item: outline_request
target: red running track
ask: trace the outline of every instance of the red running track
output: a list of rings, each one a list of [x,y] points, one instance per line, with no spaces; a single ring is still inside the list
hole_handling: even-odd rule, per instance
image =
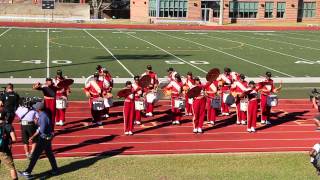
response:
[[[130,155],[153,154],[171,154],[212,153],[243,152],[276,152],[299,151],[306,151],[318,141],[319,133],[315,129],[312,119],[317,113],[311,106],[309,100],[280,100],[279,106],[273,109],[272,126],[262,126],[258,123],[259,127],[257,133],[251,133],[246,132],[246,126],[239,125],[235,125],[235,119],[234,113],[229,117],[219,117],[215,126],[205,124],[204,134],[192,134],[192,128],[191,117],[184,117],[181,125],[177,126],[171,125],[168,101],[161,101],[157,103],[156,114],[155,118],[143,118],[143,125],[139,126],[135,126],[135,132],[134,136],[123,136],[122,110],[121,106],[111,108],[111,118],[104,120],[102,126],[92,126],[89,122],[90,118],[90,114],[87,102],[70,102],[67,114],[67,124],[63,127],[57,127],[56,136],[53,141],[54,152],[59,157],[87,156],[117,154]],[[13,150],[15,158],[24,158],[23,148],[21,143],[20,128],[19,123],[14,123],[19,142],[14,145]]]

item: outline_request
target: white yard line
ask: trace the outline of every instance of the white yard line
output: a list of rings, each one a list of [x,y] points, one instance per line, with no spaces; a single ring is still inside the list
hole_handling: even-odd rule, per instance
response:
[[[309,39],[296,37],[287,36],[278,34],[273,34],[273,36],[277,36],[286,38],[295,39],[307,41],[320,43],[320,41],[316,40]]]
[[[168,54],[181,61],[195,68],[204,73],[207,73],[207,71],[187,61],[186,61],[183,59],[164,49],[154,44],[149,41],[146,40],[133,35],[128,33],[124,33],[126,34],[127,34],[127,35],[139,40],[151,45],[152,46],[153,46],[158,49]]]
[[[240,36],[253,39],[263,40],[267,41],[280,43],[285,44],[287,44],[303,48],[315,50],[320,50],[319,48],[317,48],[306,46],[293,43],[292,43],[285,41],[280,41],[272,39],[268,39],[264,38],[255,37],[239,34],[235,34],[238,36]],[[233,33],[225,32],[223,33],[231,34]]]
[[[134,75],[121,61],[107,48],[103,43],[90,33],[86,30],[82,30],[85,32],[100,44],[113,58],[126,70],[131,77],[134,77]]]
[[[222,38],[214,36],[206,35],[201,35],[203,36],[211,38],[218,39],[231,42],[237,43],[241,43],[248,46],[263,50],[278,54],[289,57],[297,59],[304,61],[310,62],[317,61],[315,60],[311,60],[299,57],[285,53],[284,53],[277,51],[269,49],[268,49],[258,46],[246,43],[240,41],[236,41],[231,39],[226,38]]]
[[[50,78],[50,31],[51,30],[47,29],[47,69],[46,67],[47,73],[46,72],[48,78],[49,76]]]
[[[306,38],[306,36],[314,38],[319,38],[320,37],[320,33],[318,37],[318,35],[310,35],[310,33],[307,34],[303,33],[305,34],[290,32],[286,32],[282,31],[278,33],[283,34],[290,34],[294,35],[305,36]]]
[[[4,31],[4,32],[0,34],[0,38],[1,37],[11,30],[13,28],[10,28]]]
[[[161,34],[174,38],[189,42],[193,43],[198,45],[215,51],[221,53],[235,58],[248,63],[256,65],[278,73],[289,77],[295,77],[291,75],[277,70],[264,65],[260,64],[257,63],[240,57],[226,52],[218,49],[213,48],[209,46],[196,42],[189,39],[179,37],[171,35],[164,33],[158,32],[160,31],[154,31],[156,32],[160,34]]]

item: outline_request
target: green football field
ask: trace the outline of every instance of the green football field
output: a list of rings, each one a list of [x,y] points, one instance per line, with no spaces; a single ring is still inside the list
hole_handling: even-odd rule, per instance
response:
[[[146,65],[151,64],[160,77],[165,77],[167,67],[172,67],[182,74],[192,71],[197,76],[204,77],[207,71],[214,67],[222,68],[229,65],[234,71],[243,73],[250,77],[259,77],[267,71],[273,72],[274,76],[285,77],[318,77],[318,71],[320,64],[320,32],[312,31],[287,32],[261,31],[252,32],[242,31],[156,31],[134,30],[96,30],[74,29],[54,29],[0,28],[0,77],[46,77],[47,67],[50,67],[50,75],[53,76],[56,69],[63,69],[66,76],[76,78],[86,77],[94,72],[97,63],[107,67],[114,77],[128,78],[143,72]]]

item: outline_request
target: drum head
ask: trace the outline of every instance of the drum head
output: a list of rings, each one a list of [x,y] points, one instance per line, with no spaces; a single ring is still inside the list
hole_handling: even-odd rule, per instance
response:
[[[190,98],[193,98],[199,96],[201,92],[201,87],[197,86],[196,86],[192,88],[187,92],[187,96]]]
[[[128,89],[127,88],[120,90],[117,94],[117,96],[121,98],[125,98],[131,94],[132,93],[131,89]]]
[[[164,88],[169,85],[170,82],[167,80],[162,80],[164,81],[160,81],[159,86],[159,88],[163,89]]]
[[[94,76],[92,75],[88,77],[85,81],[85,86],[87,86],[90,82],[94,80]]]
[[[61,88],[66,88],[73,84],[74,82],[74,80],[72,79],[66,79],[61,81],[56,85]]]

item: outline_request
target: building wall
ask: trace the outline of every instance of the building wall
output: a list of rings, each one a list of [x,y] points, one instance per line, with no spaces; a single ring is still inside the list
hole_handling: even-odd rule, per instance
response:
[[[201,20],[202,13],[201,8],[201,0],[189,0],[188,4],[188,8],[187,19],[190,20]]]
[[[149,0],[131,0],[130,5],[130,17],[131,21],[142,22],[148,22],[150,18],[149,19],[148,8]]]

